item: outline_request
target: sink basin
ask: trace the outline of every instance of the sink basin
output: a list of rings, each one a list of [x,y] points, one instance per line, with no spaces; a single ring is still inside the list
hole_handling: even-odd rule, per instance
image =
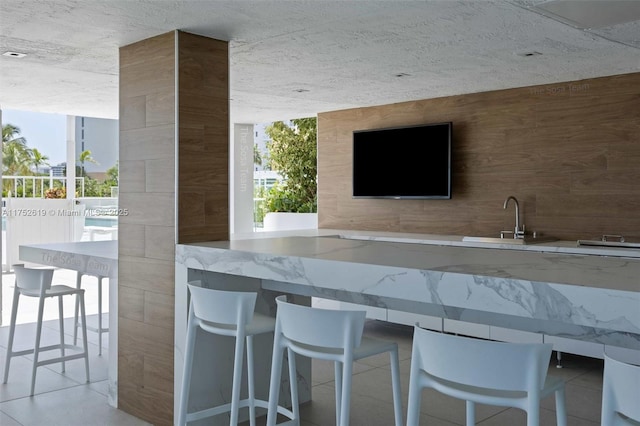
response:
[[[471,236],[464,236],[462,240],[464,242],[488,243],[499,244],[524,245],[541,243],[555,241],[558,239],[544,236],[536,237],[530,236],[526,236],[520,239],[508,238],[493,237]]]

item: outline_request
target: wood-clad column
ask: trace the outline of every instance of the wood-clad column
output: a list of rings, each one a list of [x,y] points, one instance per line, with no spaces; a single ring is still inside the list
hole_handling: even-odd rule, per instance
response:
[[[118,407],[155,425],[170,425],[173,419],[174,260],[175,243],[228,239],[228,43],[177,31],[128,45],[120,49],[120,192],[119,207],[129,213],[119,219],[118,350]]]

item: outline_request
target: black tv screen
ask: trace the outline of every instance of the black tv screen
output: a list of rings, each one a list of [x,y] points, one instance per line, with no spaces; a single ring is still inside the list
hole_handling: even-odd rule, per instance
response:
[[[406,127],[353,131],[353,198],[429,199],[451,199],[451,158],[452,122]]]

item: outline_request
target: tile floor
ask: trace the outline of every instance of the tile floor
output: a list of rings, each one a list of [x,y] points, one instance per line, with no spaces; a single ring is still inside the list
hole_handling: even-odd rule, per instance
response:
[[[111,426],[146,425],[147,423],[107,405],[107,371],[106,352],[101,358],[97,354],[97,334],[89,332],[91,383],[85,383],[83,360],[68,362],[66,374],[61,374],[59,364],[38,368],[35,397],[29,398],[30,363],[31,355],[13,359],[8,384],[0,384],[0,426],[26,425],[41,426],[88,426],[107,425]],[[354,371],[351,410],[351,426],[389,426],[393,424],[390,376],[388,356],[384,354],[357,362]],[[564,369],[556,369],[553,361],[549,373],[564,377],[567,381],[566,392],[569,426],[599,425],[600,414],[603,364],[601,360],[564,354]],[[313,426],[334,425],[334,389],[332,364],[314,360],[313,367],[313,401],[301,407],[302,425]],[[464,403],[431,391],[425,391],[423,395],[421,425],[464,425]],[[399,342],[404,410],[406,405],[409,378],[412,328],[374,321],[367,322],[366,333]],[[489,426],[526,425],[525,414],[518,410],[478,405],[476,424]],[[29,322],[27,313],[20,327],[18,343],[26,348],[31,344],[35,326]],[[541,425],[555,425],[554,400],[550,397],[542,403]],[[45,340],[57,343],[56,303],[50,302],[55,315],[46,321]],[[4,366],[9,317],[0,329],[0,365]],[[3,275],[5,313],[10,309],[11,296],[7,288],[12,276]],[[87,288],[87,312],[95,319],[95,306],[90,307],[91,288],[90,284]],[[72,335],[71,321],[69,317],[65,322],[65,333]],[[65,278],[66,272],[59,270],[54,276]],[[67,279],[74,279],[75,275],[67,275]],[[73,311],[67,308],[67,315]],[[265,424],[262,418],[258,424]]]

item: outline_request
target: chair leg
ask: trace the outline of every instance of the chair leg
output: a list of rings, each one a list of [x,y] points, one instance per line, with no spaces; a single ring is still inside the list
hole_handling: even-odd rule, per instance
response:
[[[420,372],[416,371],[412,361],[408,398],[407,419],[407,426],[418,426],[419,422],[422,390],[420,383],[419,376]]]
[[[78,338],[77,332],[79,325],[79,321],[78,317],[79,313],[79,301],[80,295],[76,293],[76,297],[74,313],[74,320],[73,341],[73,345],[76,346],[77,344],[77,336]],[[78,272],[76,279],[76,289],[81,290],[82,273]]]
[[[567,426],[567,418],[565,396],[565,391],[564,387],[563,387],[555,391],[556,416],[557,426]]]
[[[341,402],[340,421],[340,426],[349,426],[350,412],[350,398],[352,381],[352,377],[353,359],[348,359],[343,363],[342,382],[341,390],[342,394]]]
[[[466,426],[474,426],[475,424],[475,403],[467,400],[466,403]]]
[[[254,370],[253,347],[253,336],[246,336],[246,343],[247,347],[246,351],[247,363],[247,373],[249,408],[249,416],[250,426],[255,426],[255,391]]]
[[[290,349],[288,349],[287,361],[288,360],[291,396],[292,409],[294,424],[300,426],[299,400],[298,395],[297,376],[296,357],[294,352]]]
[[[615,411],[614,399],[614,395],[612,389],[612,384],[608,375],[604,374],[603,380],[602,401],[601,414],[601,418],[600,425],[610,425],[615,424],[617,414]],[[556,396],[556,410],[558,409],[557,398],[557,393]],[[558,416],[558,412],[556,411],[556,412]]]
[[[231,402],[231,406],[230,425],[238,425],[238,416],[241,384],[243,365],[245,338],[239,334],[236,337],[235,352],[234,361],[233,378]]]
[[[186,425],[186,421],[188,408],[188,403],[190,387],[192,368],[193,356],[197,327],[191,323],[193,314],[191,312],[188,325],[183,365],[183,373],[181,387],[180,399],[178,417],[178,425],[182,426]]]
[[[81,291],[79,295],[78,295],[80,303],[80,313],[82,321],[82,332],[84,356],[85,360],[86,380],[88,384],[90,381],[89,361],[88,352],[88,345],[86,323],[86,315],[84,297],[84,291]]]
[[[279,394],[282,370],[282,365],[284,353],[284,349],[280,345],[278,341],[277,332],[276,334],[273,350],[271,371],[268,408],[267,421],[267,426],[275,426],[276,424],[278,401],[279,403]],[[294,387],[292,383],[290,387]]]
[[[59,323],[60,345],[60,349],[61,357],[65,357],[64,336],[64,322],[63,305],[63,301],[62,296],[58,296],[59,318]],[[66,364],[64,360],[61,361],[62,367],[61,371],[63,374],[66,370]]]
[[[102,354],[102,277],[98,277],[98,330],[99,352],[99,356],[103,355]]]
[[[34,347],[33,361],[32,370],[32,377],[30,391],[30,396],[33,396],[34,394],[36,375],[39,353],[42,326],[45,298],[40,296],[39,300],[39,304],[37,321],[36,336]]]
[[[527,426],[539,426],[539,417],[540,407],[539,400],[534,403],[528,402],[527,413]],[[531,402],[531,396],[530,399]]]
[[[14,291],[12,307],[11,315],[8,341],[5,361],[3,383],[7,384],[10,365],[10,361],[13,355],[13,344],[14,340],[15,330],[17,315],[18,304],[20,293],[17,288]]]
[[[392,377],[392,384],[393,398],[394,408],[395,426],[403,426],[402,413],[402,402],[400,381],[399,358],[397,348],[390,352],[391,371]]]
[[[342,363],[335,361],[334,364],[334,372],[335,394],[335,398],[336,414],[335,412],[336,420],[336,425],[340,425],[340,417],[342,409],[341,403],[342,399]]]

